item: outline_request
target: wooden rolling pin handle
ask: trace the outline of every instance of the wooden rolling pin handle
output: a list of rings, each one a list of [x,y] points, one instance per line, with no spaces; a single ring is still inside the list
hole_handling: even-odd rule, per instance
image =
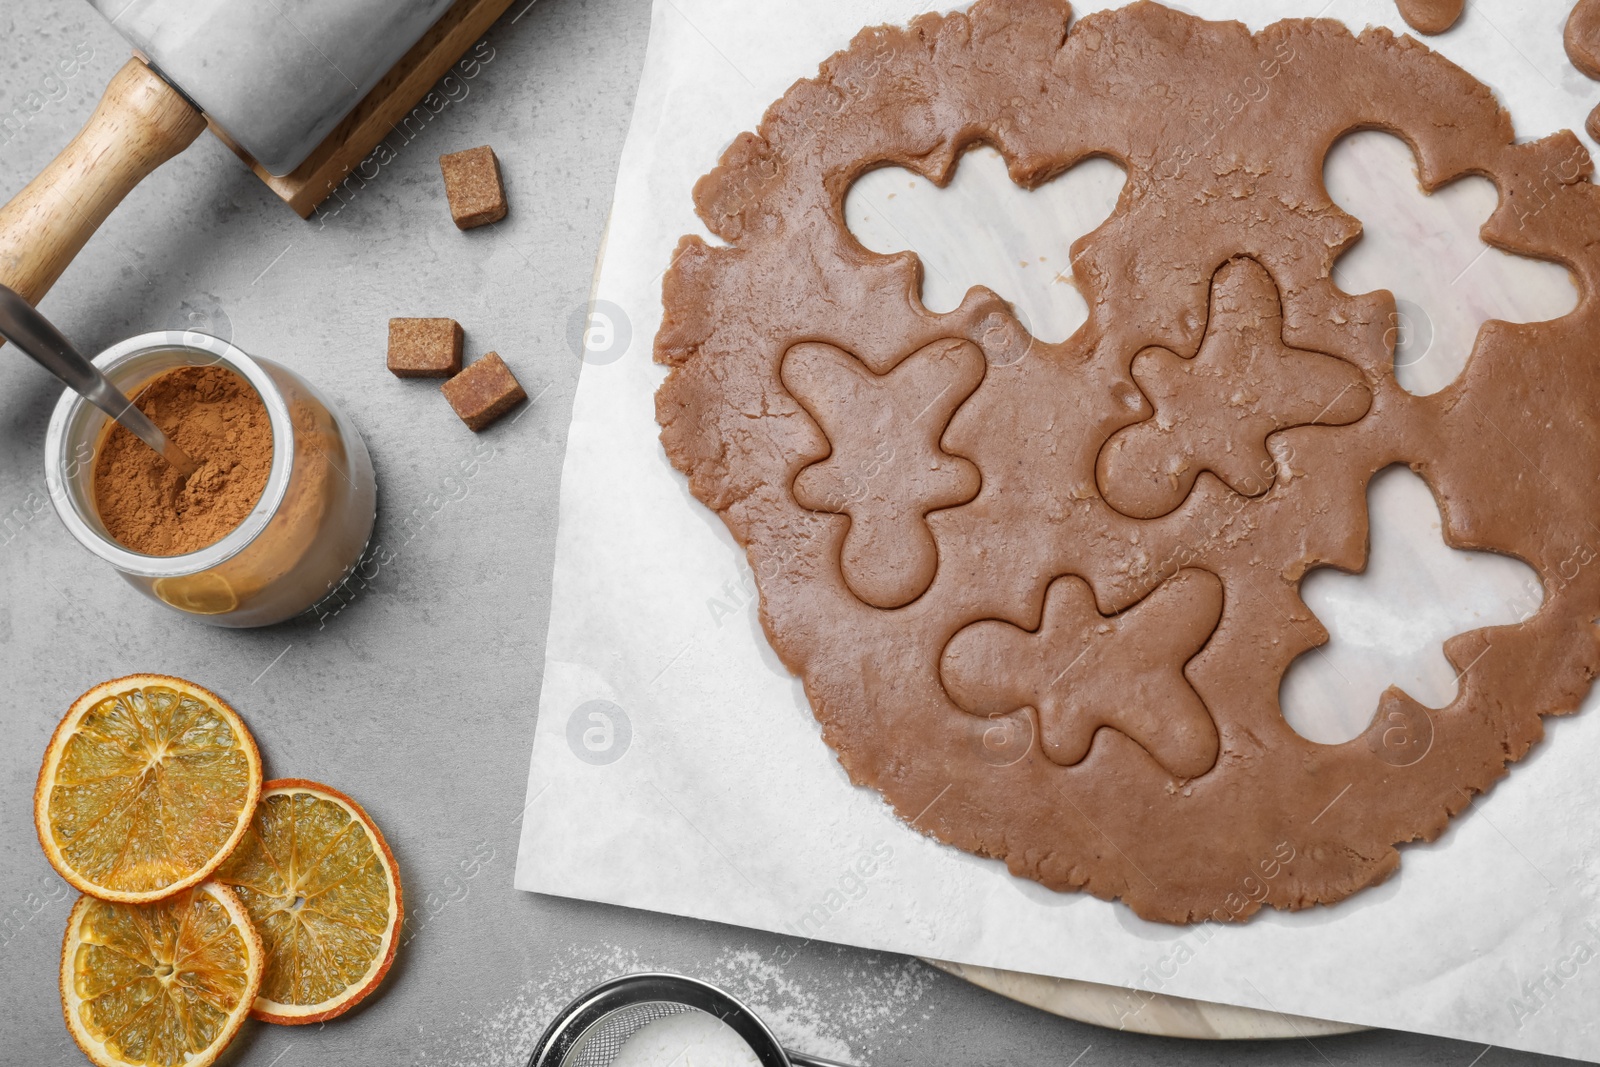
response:
[[[0,281],[36,305],[109,214],[142,179],[193,142],[206,124],[200,112],[137,57],[132,59],[112,78],[98,106],[81,131],[41,173],[0,210]]]

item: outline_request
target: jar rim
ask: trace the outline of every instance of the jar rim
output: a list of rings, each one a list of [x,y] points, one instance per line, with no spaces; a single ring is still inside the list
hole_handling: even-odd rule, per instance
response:
[[[45,476],[50,498],[60,520],[79,543],[123,573],[151,579],[183,577],[215,568],[247,548],[276,514],[286,494],[294,460],[295,442],[287,402],[264,365],[227,341],[195,331],[166,330],[141,334],[109,347],[94,358],[95,366],[109,374],[133,361],[159,353],[192,353],[205,358],[191,365],[222,365],[249,381],[266,407],[273,439],[273,453],[267,480],[259,500],[245,520],[217,542],[189,554],[156,557],[134,551],[97,530],[97,522],[82,513],[77,497],[68,488],[66,470],[74,450],[66,432],[89,402],[71,389],[64,390],[52,414],[45,441]]]

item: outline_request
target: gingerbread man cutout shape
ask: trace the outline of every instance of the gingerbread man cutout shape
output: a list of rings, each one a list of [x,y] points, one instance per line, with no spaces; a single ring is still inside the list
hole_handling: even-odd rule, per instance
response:
[[[792,484],[795,500],[807,509],[848,515],[850,522],[839,561],[846,586],[864,603],[882,609],[900,608],[921,596],[932,583],[937,569],[937,549],[925,518],[929,512],[966,503],[976,496],[982,483],[976,465],[943,451],[940,440],[956,409],[975,391],[986,370],[982,351],[970,341],[943,339],[921,348],[880,377],[843,349],[824,343],[800,343],[786,352],[780,371],[784,385],[820,426],[833,449],[828,457],[803,469]]]
[[[1371,407],[1372,395],[1357,367],[1334,356],[1287,346],[1283,340],[1283,317],[1278,289],[1267,270],[1253,259],[1240,257],[1227,262],[1214,276],[1206,334],[1197,354],[1189,359],[1162,348],[1147,348],[1134,359],[1131,373],[1155,408],[1155,417],[1122,429],[1109,440],[1099,456],[1097,475],[1102,496],[1115,510],[1136,519],[1154,519],[1176,510],[1188,497],[1200,472],[1209,470],[1241,496],[1262,496],[1275,481],[1275,465],[1266,448],[1266,439],[1275,432],[1304,424],[1346,425],[1361,419]]]
[[[1058,577],[1047,590],[1040,628],[1032,632],[999,620],[984,620],[962,628],[946,645],[940,667],[943,686],[957,705],[971,714],[992,718],[1030,706],[1039,712],[1043,750],[1053,762],[1070,767],[1087,757],[1097,731],[1104,727],[1119,730],[1144,748],[1165,770],[1181,780],[1200,776],[1216,764],[1220,742],[1213,718],[1182,670],[1207,642],[1221,619],[1223,592],[1221,581],[1208,571],[1188,569],[1178,573],[1137,604],[1114,616],[1101,616],[1089,586],[1076,576]]]

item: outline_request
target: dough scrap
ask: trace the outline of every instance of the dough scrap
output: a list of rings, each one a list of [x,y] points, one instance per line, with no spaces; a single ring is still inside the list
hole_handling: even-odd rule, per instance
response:
[[[1399,10],[1406,23],[1420,33],[1431,35],[1441,34],[1451,28],[1460,18],[1464,12],[1466,0],[1397,0]]]
[[[1180,923],[1336,902],[1391,875],[1406,841],[1430,840],[1542,737],[1542,716],[1575,712],[1600,670],[1600,359],[1600,199],[1588,154],[1570,131],[1523,144],[1489,89],[1412,38],[1373,28],[1357,36],[1335,20],[1289,20],[1255,33],[1142,2],[1074,21],[1064,0],[984,0],[968,10],[865,31],[772,106],[756,131],[739,136],[694,190],[697,212],[721,246],[686,236],[666,273],[655,357],[671,369],[656,398],[665,453],[745,549],[759,586],[762,625],[775,652],[802,679],[825,740],[855,783],[875,789],[918,830],[1052,888],[1122,900],[1145,919]],[[1366,485],[1377,470],[1410,464],[1434,491],[1451,547],[1507,553],[1533,566],[1545,588],[1542,608],[1523,623],[1454,636],[1444,650],[1462,676],[1456,701],[1435,711],[1390,688],[1363,736],[1331,747],[1300,738],[1279,713],[1277,691],[1288,663],[1328,638],[1297,592],[1311,567],[1363,568],[1367,546]],[[1130,369],[1140,351],[1198,352],[1207,334],[1212,278],[1239,256],[1260,264],[1280,291],[1283,345],[1353,365],[1372,399],[1365,415],[1346,425],[1300,425],[1271,435],[1279,477],[1251,498],[1202,473],[1177,511],[1143,521],[1109,507],[1098,488],[1097,461],[1108,439],[1152,415]],[[1495,248],[1565,264],[1585,297],[1570,316],[1544,323],[1487,322],[1455,383],[1423,398],[1395,382],[1391,293],[1345,294],[1331,280],[1332,263],[1360,234],[1360,223],[1331,202],[1321,178],[1327,150],[1348,131],[1389,129],[1412,144],[1426,190],[1471,173],[1492,179],[1501,201],[1481,233]],[[969,712],[945,686],[1014,694],[1038,680],[1025,663],[946,679],[940,670],[952,638],[985,619],[1025,626],[1044,619],[1053,583],[1065,576],[1111,621],[1193,571],[1216,576],[1225,610],[1198,654],[1170,653],[1217,730],[1216,756],[1205,773],[1183,779],[1152,756],[1131,719],[1097,730],[1084,758],[1062,766],[1035,730],[998,758],[984,747],[1000,721]],[[801,472],[850,442],[787,390],[781,368],[796,345],[825,342],[883,376],[930,344],[970,342],[988,361],[981,381],[929,443],[976,466],[982,484],[971,500],[918,515],[937,552],[930,584],[907,606],[883,611],[855,594],[841,564],[852,519],[806,508],[792,491]],[[1030,339],[1004,300],[979,287],[947,315],[922,307],[917,257],[869,253],[846,231],[842,205],[852,182],[873,167],[896,164],[943,184],[965,150],[982,141],[1000,151],[1017,183],[1034,188],[1095,154],[1118,162],[1129,178],[1113,217],[1070,248],[1071,269],[1091,311],[1087,324],[1060,345]]]
[[[1569,58],[1575,67],[1589,78],[1600,80],[1600,0],[1578,0],[1569,15],[1564,32],[1564,45]]]

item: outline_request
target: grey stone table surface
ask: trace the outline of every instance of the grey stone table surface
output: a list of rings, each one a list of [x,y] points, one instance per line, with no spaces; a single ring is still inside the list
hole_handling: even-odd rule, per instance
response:
[[[97,681],[140,670],[185,676],[221,692],[249,719],[271,775],[323,779],[362,800],[385,831],[400,861],[409,902],[404,944],[382,992],[349,1016],[319,1027],[248,1026],[223,1062],[278,1067],[318,1064],[520,1065],[554,1010],[588,985],[629,969],[668,968],[718,981],[751,1001],[791,1045],[870,1064],[1370,1064],[1502,1067],[1535,1057],[1395,1032],[1222,1046],[1102,1031],[1015,1005],[908,959],[515,891],[512,873],[547,621],[558,480],[578,362],[568,344],[569,316],[585,303],[646,45],[647,0],[519,0],[479,45],[475,77],[455,81],[373,176],[315,221],[300,221],[210,135],[144,182],[90,242],[42,307],[86,351],[150,329],[192,324],[300,371],[345,407],[372,449],[381,488],[377,538],[394,553],[333,612],[254,632],[216,631],[151,604],[72,542],[47,505],[42,473],[42,437],[59,388],[32,364],[0,348],[0,909],[0,1064],[85,1063],[64,1029],[57,992],[60,940],[71,896],[40,854],[31,822],[31,795],[43,746],[71,699]],[[20,189],[79,127],[129,50],[85,2],[6,0],[0,6],[0,199]],[[496,349],[537,398],[521,417],[483,435],[493,455],[460,476],[476,442],[429,382],[395,380],[383,366],[389,316],[453,316],[465,326],[469,356]],[[453,228],[443,202],[437,155],[487,142],[500,152],[513,212],[503,223],[464,235]]]

